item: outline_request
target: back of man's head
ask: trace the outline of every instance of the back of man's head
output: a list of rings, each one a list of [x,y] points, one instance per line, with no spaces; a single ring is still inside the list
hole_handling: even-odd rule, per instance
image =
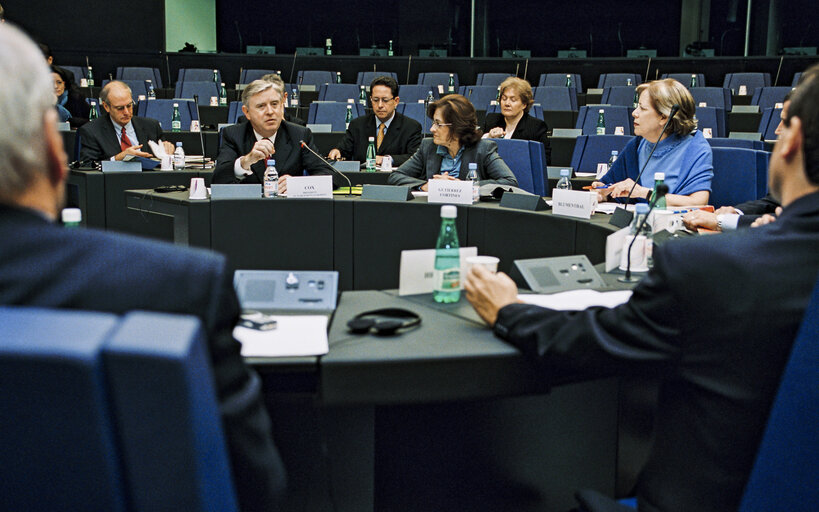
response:
[[[37,46],[18,29],[6,23],[0,25],[0,127],[0,200],[8,200],[22,193],[38,173],[44,176],[48,174],[44,128],[45,115],[54,104],[53,80]]]
[[[791,118],[796,117],[800,118],[802,130],[805,172],[810,182],[819,186],[819,79],[810,78],[801,82],[792,93],[787,117],[784,122],[786,126],[790,126]]]

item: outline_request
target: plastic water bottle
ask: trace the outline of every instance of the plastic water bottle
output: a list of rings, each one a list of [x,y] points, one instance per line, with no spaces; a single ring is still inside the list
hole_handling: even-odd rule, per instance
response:
[[[147,98],[148,100],[152,100],[156,99],[156,95],[154,87],[151,80],[146,80]]]
[[[71,228],[76,228],[80,227],[82,219],[82,211],[78,208],[64,208],[61,212],[61,216],[64,227]]]
[[[299,96],[297,87],[292,89],[292,94],[290,98],[290,106],[293,107],[298,107],[299,105]]]
[[[426,100],[427,104],[428,104],[434,101],[434,96],[432,90],[429,90],[428,93]]]
[[[212,81],[218,85],[220,83],[218,70],[217,69],[213,69],[213,74]]]
[[[697,87],[697,76],[696,74],[692,74],[691,76],[690,85],[691,88]]]
[[[181,131],[182,124],[181,121],[181,116],[179,111],[179,107],[178,103],[173,103],[173,109],[171,127],[171,132],[177,132]]]
[[[596,127],[596,135],[605,135],[606,128],[605,127],[605,109],[599,109],[597,122]]]
[[[365,87],[364,85],[360,85],[359,99],[359,103],[364,106],[366,107],[367,101],[367,97]]]
[[[331,37],[326,39],[325,50],[325,55],[329,56],[332,55],[332,41]]]
[[[626,86],[632,86],[632,82],[631,78],[627,78]]]
[[[176,148],[173,155],[173,164],[174,170],[183,170],[185,167],[185,151],[184,153],[182,142],[176,142]]]
[[[350,104],[347,104],[346,108],[345,121],[345,129],[349,129],[349,126],[353,118],[352,115],[352,109]]]
[[[89,65],[87,68],[87,75],[86,77],[88,86],[90,87],[94,87],[95,82],[93,73],[92,66]]]
[[[278,193],[278,182],[279,176],[275,164],[275,159],[267,159],[263,180],[263,196],[267,198],[277,197]]]
[[[451,303],[458,302],[460,298],[460,259],[458,235],[455,220],[457,216],[457,208],[452,205],[443,205],[441,209],[441,226],[436,245],[436,251],[434,267],[434,284],[433,299],[439,303]]]
[[[654,188],[652,194],[652,199],[656,197],[658,186],[664,183],[664,172],[655,172],[654,179]],[[666,197],[664,196],[656,201],[655,209],[666,209]]]
[[[341,72],[336,72],[336,82],[337,84],[341,84],[342,83],[342,79]]]
[[[607,165],[607,169],[610,170],[617,159],[619,154],[620,153],[616,150],[611,150],[611,155],[608,161]]]
[[[635,207],[635,215],[630,228],[630,233],[632,237],[637,237],[631,252],[631,269],[641,269],[643,260],[648,269],[653,268],[653,228],[650,221],[646,221],[639,233],[637,228],[643,221],[649,213],[649,205],[645,203],[638,203]],[[631,242],[631,238],[626,238],[625,250]]]
[[[389,40],[388,45],[388,56],[394,56],[393,44],[393,40]]]
[[[480,186],[478,178],[477,167],[477,163],[469,163],[468,170],[467,179],[472,182],[472,202],[475,203],[479,202],[480,198]]]
[[[225,88],[225,83],[220,83],[219,96],[219,105],[222,106],[227,106],[228,104],[226,86]]]
[[[97,105],[96,101],[91,101],[90,104],[89,119],[90,121],[98,118],[99,114]]]
[[[567,190],[571,190],[572,188],[570,177],[570,169],[560,169],[560,177],[556,185],[556,189]]]
[[[368,137],[368,145],[366,157],[366,172],[376,172],[376,160],[375,137]]]
[[[455,91],[455,84],[454,75],[455,74],[451,73],[449,74],[448,91],[450,93],[454,93]]]
[[[567,74],[566,77],[566,86],[567,88],[571,88],[572,86],[571,74]]]
[[[633,108],[637,108],[639,104],[639,94],[635,88],[635,91],[633,101]]]

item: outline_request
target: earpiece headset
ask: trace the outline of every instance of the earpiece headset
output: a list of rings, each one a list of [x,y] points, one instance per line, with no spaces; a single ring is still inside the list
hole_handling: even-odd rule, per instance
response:
[[[417,314],[409,310],[398,308],[383,308],[364,312],[359,314],[348,322],[347,325],[350,331],[355,334],[366,334],[373,330],[376,335],[383,336],[388,336],[395,335],[399,329],[408,329],[420,325],[421,321],[421,317]]]

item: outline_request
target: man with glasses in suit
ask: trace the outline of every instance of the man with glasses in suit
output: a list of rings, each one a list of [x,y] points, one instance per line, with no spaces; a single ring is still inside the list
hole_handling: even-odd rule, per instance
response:
[[[142,149],[150,139],[159,142],[164,134],[158,120],[134,116],[134,104],[130,87],[122,81],[111,81],[100,91],[100,100],[107,114],[81,127],[78,131],[78,141],[81,145],[80,162],[97,161],[108,159],[120,161],[130,157],[153,158],[153,154]],[[174,153],[174,145],[164,140],[164,147],[167,154]]]

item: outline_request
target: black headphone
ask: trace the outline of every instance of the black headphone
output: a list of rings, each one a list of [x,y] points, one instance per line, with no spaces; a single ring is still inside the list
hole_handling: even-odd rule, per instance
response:
[[[350,331],[355,334],[367,334],[373,329],[376,335],[383,336],[395,335],[399,329],[407,329],[420,325],[421,321],[421,317],[417,314],[409,310],[398,308],[383,308],[364,312],[359,314],[352,319],[348,321],[347,325]]]

